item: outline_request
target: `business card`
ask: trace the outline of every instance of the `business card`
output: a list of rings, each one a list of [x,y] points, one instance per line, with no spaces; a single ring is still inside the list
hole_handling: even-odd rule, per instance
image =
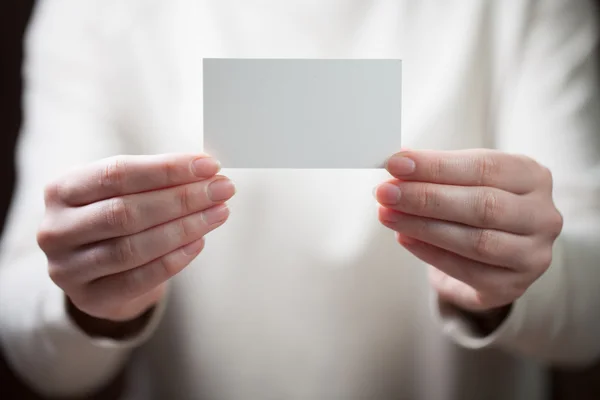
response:
[[[401,149],[402,60],[366,59],[203,59],[204,150],[220,160],[224,168],[309,168],[313,169],[348,168],[381,168],[387,157]]]

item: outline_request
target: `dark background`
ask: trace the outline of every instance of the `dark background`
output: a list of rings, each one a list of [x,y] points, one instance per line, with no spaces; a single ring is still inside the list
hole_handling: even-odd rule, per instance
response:
[[[23,54],[22,45],[23,35],[30,16],[34,0],[0,0],[0,227],[2,227],[11,198],[15,180],[14,148],[22,120],[21,97],[22,88],[21,67]],[[553,390],[553,400],[600,400],[600,362],[597,366],[581,371],[552,371]],[[0,400],[27,400],[40,399],[15,377],[0,354]],[[125,373],[121,375],[111,386],[101,393],[87,399],[116,399],[122,387]]]

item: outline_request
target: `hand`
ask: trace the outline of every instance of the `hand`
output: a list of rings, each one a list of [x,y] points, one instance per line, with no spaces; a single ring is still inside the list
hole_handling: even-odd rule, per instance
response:
[[[47,256],[50,277],[66,294],[75,307],[91,317],[111,321],[130,321],[143,314],[160,300],[165,290],[165,282],[186,267],[203,249],[205,235],[223,224],[230,214],[224,202],[234,195],[234,185],[225,177],[216,175],[219,170],[219,163],[207,156],[177,155],[155,156],[124,156],[103,160],[77,170],[47,186],[45,193],[46,214],[38,233],[38,243]]]
[[[442,300],[472,312],[487,312],[512,304],[545,272],[551,263],[553,243],[562,230],[562,218],[552,200],[552,177],[550,171],[529,158],[488,150],[468,150],[447,152],[426,151],[404,152],[395,155],[389,159],[386,168],[396,178],[379,186],[376,190],[376,197],[382,206],[379,211],[379,219],[386,226],[397,232],[398,241],[410,252],[431,266],[430,281]]]

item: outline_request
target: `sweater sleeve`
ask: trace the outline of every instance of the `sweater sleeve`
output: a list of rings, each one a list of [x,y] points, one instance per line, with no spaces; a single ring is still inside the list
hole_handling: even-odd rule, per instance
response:
[[[600,89],[598,75],[598,34],[594,5],[589,0],[543,0],[537,2],[524,36],[519,61],[505,82],[497,123],[497,147],[502,150],[530,155],[551,169],[554,179],[554,200],[564,219],[564,228],[555,245],[551,268],[514,305],[508,317],[496,331],[485,337],[478,336],[466,320],[451,306],[433,303],[446,333],[462,346],[475,349],[493,346],[547,362],[570,365],[592,363],[600,354]]]
[[[39,3],[27,38],[25,78],[25,120],[17,151],[18,182],[2,240],[0,252],[0,342],[11,366],[22,379],[41,395],[58,396],[84,395],[107,383],[120,371],[127,359],[130,350],[145,340],[155,328],[164,306],[159,307],[144,331],[138,337],[122,342],[90,338],[71,321],[66,311],[64,293],[48,278],[46,257],[36,244],[36,231],[44,212],[43,190],[47,183],[72,167],[124,152],[121,136],[117,135],[118,117],[112,101],[118,86],[113,82],[115,62],[110,56],[109,29],[99,29],[100,1],[60,0],[47,0]]]

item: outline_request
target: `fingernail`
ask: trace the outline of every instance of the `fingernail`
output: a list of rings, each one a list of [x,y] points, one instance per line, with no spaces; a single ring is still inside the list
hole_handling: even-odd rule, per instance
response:
[[[376,198],[380,203],[389,205],[393,205],[397,204],[400,200],[401,196],[401,191],[399,187],[395,185],[388,183],[384,183],[377,187],[376,186],[374,193]]]
[[[208,226],[213,225],[221,222],[225,220],[229,215],[229,208],[225,205],[220,205],[207,210],[202,213],[202,218]]]
[[[220,163],[212,157],[202,157],[195,159],[192,163],[192,170],[194,174],[198,177],[205,178],[213,176],[218,173],[221,168]]]
[[[185,255],[191,256],[195,255],[202,250],[202,249],[204,245],[204,239],[200,239],[200,240],[195,241],[183,247],[183,251]]]
[[[213,181],[208,187],[208,196],[211,201],[216,202],[224,201],[232,197],[235,193],[235,187],[233,183],[228,178],[224,178]]]
[[[386,169],[394,175],[409,175],[413,173],[416,169],[416,165],[414,161],[410,158],[400,153],[389,158],[386,163]]]

